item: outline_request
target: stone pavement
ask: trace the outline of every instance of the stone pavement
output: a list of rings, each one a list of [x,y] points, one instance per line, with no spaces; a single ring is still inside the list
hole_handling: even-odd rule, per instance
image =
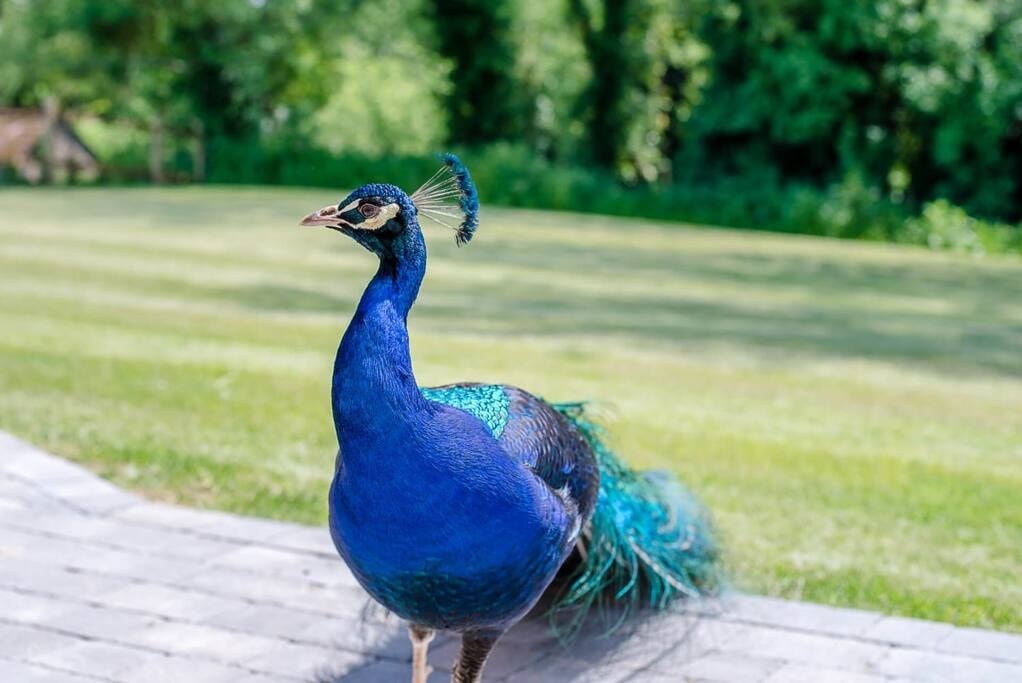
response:
[[[371,604],[335,554],[327,530],[146,502],[69,463],[0,433],[0,681],[185,683],[299,681],[402,682],[410,679],[410,647],[402,624]],[[502,641],[488,667],[487,681],[559,682],[690,681],[797,683],[907,681],[1022,682],[1022,636],[765,598],[734,597],[687,612],[654,618],[627,633],[608,638],[588,634],[566,650],[549,637],[541,620],[520,624]],[[432,681],[447,681],[457,642],[441,635],[431,648]]]

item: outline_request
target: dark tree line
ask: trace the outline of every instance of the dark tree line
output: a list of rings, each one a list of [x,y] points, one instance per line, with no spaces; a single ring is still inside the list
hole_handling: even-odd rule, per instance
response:
[[[578,34],[591,75],[575,111],[586,127],[581,159],[616,171],[647,158],[660,178],[704,182],[723,177],[747,177],[767,182],[827,185],[853,174],[895,198],[914,203],[944,196],[980,214],[1016,220],[1022,217],[1022,6],[1015,0],[985,0],[974,2],[781,0],[770,4],[748,0],[677,2],[670,0],[565,0],[565,23]],[[473,145],[518,134],[522,126],[512,123],[482,135],[485,121],[516,121],[528,107],[510,94],[514,45],[506,38],[507,22],[507,2],[457,0],[458,38],[443,45],[454,60],[452,111],[462,93],[471,92],[473,107],[457,112],[450,132],[455,141]],[[480,65],[501,64],[502,77],[481,76],[485,67],[471,68],[473,54],[481,57]]]
[[[1022,219],[1022,7],[1017,0],[774,0],[553,0],[417,0],[418,10],[395,21],[393,2],[232,0],[163,2],[156,0],[25,0],[0,3],[0,103],[39,107],[43,101],[139,126],[152,134],[151,168],[158,179],[164,156],[160,143],[164,136],[193,139],[198,176],[209,144],[226,139],[236,146],[264,144],[268,136],[286,134],[296,141],[305,139],[317,113],[337,89],[336,66],[345,46],[360,35],[384,52],[403,40],[431,47],[450,67],[442,93],[449,142],[468,148],[507,142],[561,163],[598,166],[630,183],[712,184],[738,178],[757,185],[830,187],[851,177],[885,197],[914,207],[941,196],[979,215],[1014,220]],[[522,54],[548,53],[562,60],[578,58],[580,70],[538,60],[523,68]],[[546,23],[543,36],[522,28],[522,17],[540,8]],[[571,75],[575,83],[537,77],[537,69]]]

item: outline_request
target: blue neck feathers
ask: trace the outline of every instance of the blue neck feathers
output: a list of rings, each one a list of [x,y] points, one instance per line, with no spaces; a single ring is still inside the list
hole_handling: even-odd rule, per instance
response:
[[[425,273],[426,255],[424,240],[417,224],[412,221],[381,258],[379,268],[364,292],[354,316],[342,339],[335,361],[332,390],[333,414],[338,437],[343,449],[345,431],[365,436],[390,431],[418,411],[425,409],[425,401],[420,392],[412,370],[406,321]]]

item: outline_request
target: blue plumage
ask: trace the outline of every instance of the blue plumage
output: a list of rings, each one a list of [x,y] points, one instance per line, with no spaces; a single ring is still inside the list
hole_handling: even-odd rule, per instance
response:
[[[335,546],[362,586],[378,601],[409,622],[415,652],[413,681],[425,681],[425,649],[434,628],[461,631],[464,645],[453,675],[456,683],[478,682],[485,658],[500,634],[524,616],[562,573],[567,581],[555,604],[570,630],[576,628],[592,607],[610,604],[663,608],[676,597],[699,595],[716,587],[716,553],[704,512],[668,477],[631,471],[605,444],[600,432],[579,404],[553,405],[513,386],[468,384],[421,389],[412,370],[406,321],[425,273],[426,249],[417,218],[425,210],[435,211],[441,197],[457,196],[464,217],[458,229],[458,243],[468,242],[478,225],[478,199],[467,170],[454,155],[443,156],[451,179],[409,196],[393,185],[364,185],[339,203],[308,215],[302,224],[327,226],[348,235],[379,257],[380,267],[366,289],[338,349],[332,380],[332,406],[339,451],[329,497],[329,525]]]

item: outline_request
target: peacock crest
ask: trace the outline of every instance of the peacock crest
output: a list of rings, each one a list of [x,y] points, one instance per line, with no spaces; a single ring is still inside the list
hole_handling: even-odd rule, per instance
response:
[[[419,214],[426,217],[440,225],[455,231],[458,246],[468,244],[478,226],[479,201],[476,188],[467,168],[455,154],[445,153],[440,155],[443,164],[425,183],[412,193],[410,198]]]

